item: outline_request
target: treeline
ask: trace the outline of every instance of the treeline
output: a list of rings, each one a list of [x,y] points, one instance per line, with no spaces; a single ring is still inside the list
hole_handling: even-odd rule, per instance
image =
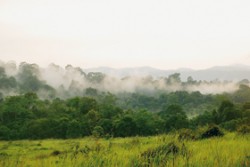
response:
[[[246,79],[236,83],[229,81],[221,81],[217,80],[211,81],[199,81],[195,80],[191,77],[188,77],[186,81],[182,81],[178,72],[167,77],[155,78],[151,76],[138,78],[131,76],[119,79],[117,78],[112,78],[102,73],[91,72],[85,73],[81,68],[68,65],[64,69],[52,63],[46,70],[41,68],[35,64],[22,63],[18,66],[12,62],[4,64],[0,64],[0,99],[10,96],[24,94],[30,92],[36,93],[40,99],[45,99],[52,100],[58,97],[64,100],[78,96],[91,96],[98,100],[100,96],[106,92],[110,92],[117,97],[117,106],[123,109],[129,110],[130,109],[134,110],[145,109],[154,112],[159,112],[165,106],[172,104],[180,104],[186,113],[191,114],[199,114],[207,110],[213,109],[214,105],[218,105],[223,100],[227,99],[237,103],[241,103],[248,102],[250,98],[250,82]]]
[[[175,95],[171,94],[164,94],[158,98],[159,102],[156,103],[162,104],[158,112],[151,112],[144,106],[151,106],[152,110],[155,107],[150,98],[139,100],[134,103],[130,102],[141,96],[133,93],[130,100],[127,96],[123,98],[131,101],[124,101],[122,106],[120,97],[109,93],[104,93],[98,94],[95,89],[88,89],[88,93],[93,95],[76,97],[63,100],[58,98],[51,100],[45,100],[39,99],[36,93],[26,93],[22,95],[15,96],[11,96],[1,99],[0,106],[0,140],[31,139],[58,138],[76,138],[93,135],[97,137],[111,137],[146,136],[166,133],[184,128],[196,129],[201,126],[212,124],[216,124],[228,130],[235,130],[242,125],[249,125],[250,121],[250,102],[234,103],[221,97],[219,95],[215,97],[205,96],[201,94],[179,92],[175,92]],[[203,113],[195,117],[189,118],[183,107],[190,103],[197,105],[195,100],[190,97],[200,98],[206,101],[211,101],[213,105],[214,109]],[[182,98],[176,99],[176,101],[170,101],[168,100],[180,94],[184,94]],[[122,107],[125,103],[132,106]],[[184,98],[186,93],[187,102],[181,102],[186,99]]]
[[[82,96],[86,95],[85,90],[90,87],[95,89],[100,92],[110,92],[117,95],[124,93],[139,93],[144,95],[159,96],[162,92],[167,93],[179,91],[180,92],[199,92],[203,94],[220,94],[224,92],[228,92],[231,93],[237,91],[241,85],[250,86],[250,82],[246,79],[239,81],[219,81],[221,80],[206,81],[196,80],[189,76],[185,81],[181,80],[181,73],[174,73],[168,76],[157,77],[151,76],[127,76],[122,78],[109,76],[100,72],[86,72],[79,67],[73,67],[72,65],[68,65],[64,68],[54,64],[50,64],[47,68],[42,68],[35,64],[31,64],[23,62],[18,65],[12,62],[6,63],[0,63],[0,97],[3,97],[22,94],[30,92],[35,92],[41,99],[52,99],[59,97],[62,99],[66,99],[78,96]]]
[[[21,139],[64,138],[74,138],[92,135],[99,136],[107,136],[122,137],[139,135],[144,136],[165,133],[183,128],[190,128],[194,129],[200,126],[205,126],[211,124],[216,124],[228,130],[236,130],[240,125],[249,124],[250,96],[250,82],[247,80],[243,80],[236,83],[229,81],[196,81],[192,77],[188,77],[186,81],[182,81],[178,72],[167,77],[155,78],[149,76],[140,78],[131,76],[123,78],[113,78],[102,73],[91,72],[85,73],[81,68],[68,65],[64,69],[52,63],[46,70],[41,68],[35,64],[22,63],[17,67],[15,63],[0,63],[0,139],[8,140]]]

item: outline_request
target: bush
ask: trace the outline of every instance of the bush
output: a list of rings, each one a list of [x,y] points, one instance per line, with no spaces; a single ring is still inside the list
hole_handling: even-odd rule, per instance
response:
[[[238,133],[243,135],[248,134],[250,133],[250,126],[246,125],[241,125],[237,130]]]
[[[231,120],[220,124],[221,127],[229,131],[235,131],[237,127],[237,126],[240,122],[240,120]]]
[[[215,125],[213,125],[209,127],[203,132],[202,131],[201,137],[200,135],[201,139],[202,139],[214,137],[219,137],[224,136],[224,134],[221,129],[217,126]]]

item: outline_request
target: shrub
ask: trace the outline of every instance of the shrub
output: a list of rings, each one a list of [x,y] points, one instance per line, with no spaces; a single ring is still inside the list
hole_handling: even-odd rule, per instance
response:
[[[250,133],[250,126],[246,125],[241,125],[237,130],[238,133],[243,135],[248,134]]]
[[[203,132],[202,133],[200,137],[201,137],[201,139],[209,138],[214,137],[220,137],[224,135],[224,134],[221,129],[217,126],[215,125],[213,125],[209,127]]]

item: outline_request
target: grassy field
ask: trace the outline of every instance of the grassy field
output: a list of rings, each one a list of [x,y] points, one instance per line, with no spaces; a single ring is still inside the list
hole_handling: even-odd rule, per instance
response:
[[[242,167],[250,167],[250,136],[239,136],[234,133],[227,133],[224,137],[207,139],[194,141],[178,141],[176,135],[163,135],[151,137],[114,138],[108,139],[99,139],[88,137],[89,138],[66,140],[56,140],[52,139],[46,140],[36,140],[32,141],[28,140],[16,141],[0,141],[0,166],[3,167],[74,167],[84,166],[88,167],[98,167],[105,166],[110,167],[115,166],[119,167],[126,166],[130,167],[133,166],[171,166],[182,167],[180,166],[199,167],[232,167],[237,166]]]

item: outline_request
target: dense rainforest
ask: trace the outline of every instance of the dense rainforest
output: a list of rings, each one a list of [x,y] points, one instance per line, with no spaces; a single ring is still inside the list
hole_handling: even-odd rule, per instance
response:
[[[52,64],[49,72],[35,64],[21,63],[17,69],[15,63],[9,63],[0,65],[0,140],[59,138],[78,138],[91,135],[99,137],[113,137],[146,136],[154,135],[172,132],[181,129],[196,129],[205,126],[214,124],[229,131],[234,131],[243,126],[250,127],[250,89],[248,80],[244,80],[236,82],[230,81],[196,81],[191,76],[185,81],[181,81],[179,73],[175,73],[166,77],[156,78],[149,76],[138,78],[134,78],[130,76],[118,79],[109,77],[102,73],[93,72],[85,73],[82,69],[73,67],[69,65],[63,70],[58,66]],[[229,92],[217,90],[230,87],[232,87]],[[206,88],[211,90],[213,88],[214,92],[207,93]]]

